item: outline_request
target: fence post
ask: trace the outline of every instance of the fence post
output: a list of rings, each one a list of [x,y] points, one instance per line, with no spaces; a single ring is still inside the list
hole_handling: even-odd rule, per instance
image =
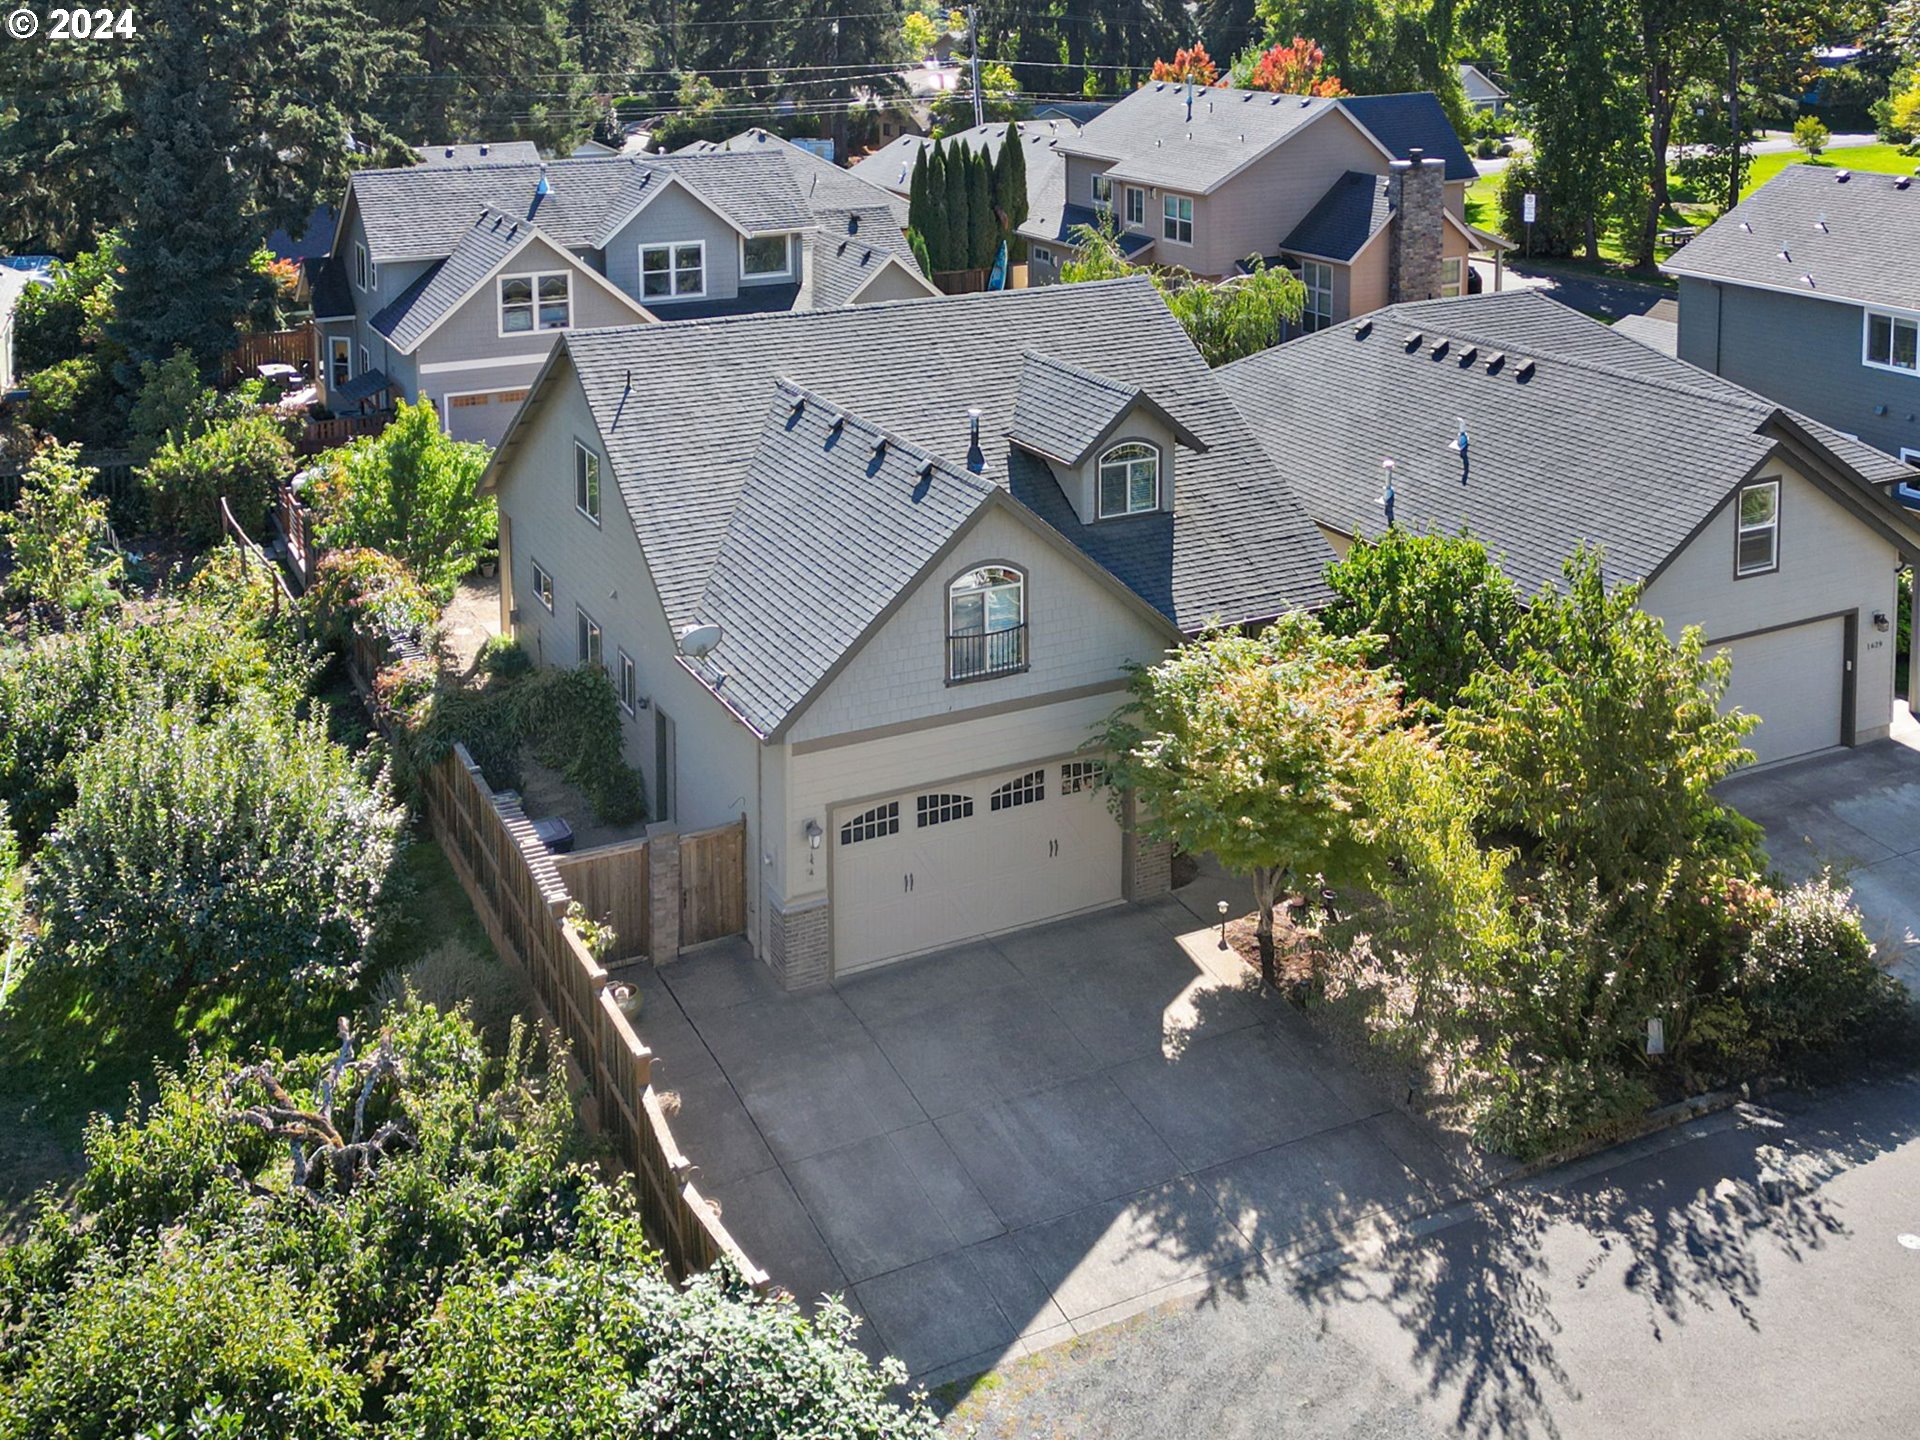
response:
[[[679,828],[670,822],[657,822],[647,827],[649,903],[649,955],[655,967],[677,960],[681,942],[681,853]]]

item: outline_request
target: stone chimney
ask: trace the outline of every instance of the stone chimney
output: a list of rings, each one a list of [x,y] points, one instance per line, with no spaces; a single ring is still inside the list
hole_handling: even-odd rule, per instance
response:
[[[1388,304],[1437,298],[1441,293],[1445,202],[1444,161],[1426,156],[1422,149],[1410,149],[1407,159],[1390,162],[1389,203],[1395,219],[1391,243]]]

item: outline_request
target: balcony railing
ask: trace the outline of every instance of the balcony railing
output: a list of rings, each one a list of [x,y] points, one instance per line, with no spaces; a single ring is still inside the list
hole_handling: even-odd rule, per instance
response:
[[[966,681],[1021,671],[1027,667],[1025,644],[1026,626],[1022,624],[993,631],[952,635],[948,637],[948,672],[950,681]]]

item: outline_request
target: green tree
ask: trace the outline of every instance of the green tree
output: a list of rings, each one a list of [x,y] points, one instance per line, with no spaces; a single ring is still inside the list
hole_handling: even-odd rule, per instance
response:
[[[485,445],[452,440],[441,429],[435,407],[423,397],[418,403],[399,402],[394,420],[380,435],[364,438],[338,454],[319,496],[320,541],[329,548],[375,548],[395,557],[442,601],[450,597],[458,582],[496,542],[498,521],[494,499],[479,492],[478,481],[492,452]]]
[[[1272,913],[1291,880],[1305,886],[1315,877],[1356,873],[1364,854],[1361,783],[1369,750],[1402,719],[1393,684],[1382,671],[1367,668],[1365,641],[1327,635],[1310,617],[1294,613],[1257,636],[1223,632],[1183,647],[1158,665],[1131,669],[1128,701],[1107,722],[1096,746],[1109,757],[1109,778],[1119,793],[1133,796],[1140,833],[1196,852],[1211,851],[1230,871],[1250,875],[1257,908],[1262,980],[1276,984]]]
[[[992,266],[1001,236],[1001,232],[993,205],[991,184],[992,166],[984,146],[970,155],[967,165],[968,264],[970,268],[984,269]]]
[[[24,374],[92,353],[100,348],[113,313],[119,285],[119,253],[123,242],[118,234],[106,234],[95,249],[79,254],[71,263],[55,265],[51,286],[30,286],[19,296],[14,313],[15,362]]]
[[[79,464],[79,447],[49,444],[35,454],[21,480],[20,497],[13,512],[0,512],[0,538],[11,552],[12,568],[0,590],[10,601],[30,606],[59,623],[112,606],[123,568],[120,554],[109,544],[106,502],[90,495],[97,471]]]
[[[957,141],[943,143],[945,200],[941,215],[946,233],[945,245],[949,268],[961,270],[972,265],[971,192],[971,156],[967,146]]]
[[[379,917],[378,904],[404,826],[404,811],[393,805],[386,777],[365,778],[351,754],[328,739],[322,722],[297,722],[255,696],[207,720],[182,711],[137,714],[76,758],[74,800],[37,856],[27,893],[39,926],[33,962],[83,973],[138,1000],[216,983],[299,988],[348,985],[358,973]]]
[[[1337,598],[1322,615],[1322,623],[1336,635],[1376,637],[1380,642],[1372,658],[1393,668],[1409,704],[1438,715],[1454,704],[1477,669],[1490,662],[1503,662],[1522,609],[1519,593],[1478,541],[1468,536],[1413,535],[1395,526],[1375,540],[1357,540],[1346,556],[1328,568],[1327,579]]]
[[[1817,116],[1805,115],[1796,120],[1793,129],[1793,138],[1795,146],[1805,153],[1810,160],[1818,157],[1831,141],[1831,135],[1827,127]]]
[[[949,239],[950,231],[947,206],[946,157],[941,142],[932,142],[924,151],[929,156],[926,183],[925,228],[919,231],[925,241],[933,269],[939,271],[951,270]]]
[[[1016,233],[1029,216],[1029,202],[1025,146],[1017,123],[1009,122],[996,163],[994,181],[994,203],[1001,212],[1010,247],[1010,263],[1022,262],[1026,256],[1026,241]]]
[[[220,505],[224,497],[235,518],[254,539],[261,538],[274,485],[292,473],[294,452],[280,421],[264,411],[254,411],[212,424],[198,433],[185,433],[167,438],[138,472],[160,525],[199,541],[210,542],[224,533]]]

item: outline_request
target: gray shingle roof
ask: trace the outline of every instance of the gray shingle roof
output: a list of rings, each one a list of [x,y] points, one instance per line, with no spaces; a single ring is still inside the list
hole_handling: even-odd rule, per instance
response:
[[[419,146],[415,149],[424,165],[538,164],[541,158],[537,145],[531,140],[481,143]]]
[[[811,219],[789,171],[779,157],[758,153],[631,157],[613,156],[555,161],[547,165],[507,164],[418,166],[405,169],[355,172],[351,183],[376,263],[447,256],[483,209],[534,223],[557,244],[576,250],[598,247],[664,175],[675,175],[735,226],[750,233],[806,229]],[[544,168],[551,193],[542,199],[535,193]]]
[[[1019,233],[1030,239],[1073,249],[1079,245],[1078,231],[1082,228],[1098,230],[1101,226],[1101,216],[1090,206],[1056,205],[1049,213],[1032,216],[1019,227]],[[1115,238],[1123,256],[1133,260],[1156,243],[1150,233],[1122,229]]]
[[[1221,88],[1195,88],[1189,118],[1186,86],[1171,82],[1149,82],[1085,125],[1079,135],[1057,142],[1060,152],[1113,161],[1110,173],[1117,179],[1205,194],[1337,105],[1336,100]]]
[[[445,259],[435,263],[401,294],[372,317],[370,324],[403,353],[410,353],[436,321],[467,299],[538,227],[484,210]]]
[[[1129,280],[737,318],[568,333],[562,340],[607,444],[610,462],[670,618],[678,625],[693,619],[759,445],[768,388],[777,376],[812,390],[909,442],[965,463],[970,406],[982,409],[985,478],[997,485],[1031,486],[1032,468],[1006,440],[1020,394],[1019,351],[1033,347],[1124,384],[1142,385],[1210,448],[1178,459],[1174,516],[1152,558],[1121,544],[1119,532],[1066,519],[1057,528],[1098,562],[1123,554],[1127,573],[1113,572],[1184,629],[1201,629],[1211,617],[1257,619],[1325,601],[1325,544],[1149,281]],[[498,463],[511,464],[511,442]]]
[[[1237,362],[1217,374],[1312,516],[1340,532],[1369,536],[1382,532],[1383,457],[1395,460],[1396,523],[1413,532],[1473,530],[1524,588],[1559,581],[1562,561],[1582,540],[1605,547],[1610,574],[1623,579],[1648,577],[1775,445],[1762,428],[1781,411],[1770,402],[1640,344],[1543,296],[1521,291],[1395,306]],[[1855,468],[1885,468],[1889,458],[1827,432],[1818,436]],[[1469,435],[1468,479],[1451,445],[1463,420]]]
[[[1677,322],[1670,319],[1663,319],[1647,314],[1621,316],[1613,325],[1615,332],[1629,337],[1670,357],[1677,357]]]
[[[1436,95],[1430,92],[1414,92],[1402,94],[1342,97],[1339,103],[1396,158],[1406,159],[1414,148],[1445,161],[1445,178],[1450,181],[1474,181],[1478,172]]]
[[[845,210],[815,210],[821,229],[809,238],[809,257],[813,308],[828,308],[846,304],[893,259],[898,261],[915,276],[922,274],[912,250],[889,207],[870,206]]]
[[[1141,384],[1116,381],[1095,371],[1028,349],[1023,355],[1017,399],[1008,435],[1017,445],[1067,466],[1078,467],[1130,411],[1144,406],[1192,447],[1204,449],[1204,444],[1150,396]]]
[[[1773,287],[1815,296],[1912,309],[1920,307],[1920,180],[1796,164],[1788,167],[1664,262],[1661,268],[1671,275],[1707,277]]]
[[[848,173],[903,197],[908,194],[912,169],[921,150],[934,142],[930,137],[902,135],[853,164]],[[1025,144],[1031,188],[1036,154],[1051,154],[1053,141],[1079,133],[1080,127],[1068,119],[1016,121]],[[1007,122],[997,122],[965,129],[945,138],[948,142],[957,140],[976,152],[984,146],[990,158],[996,161],[1005,138]]]
[[[719,142],[695,142],[675,154],[740,152],[771,154],[785,164],[810,212],[886,207],[895,214],[898,226],[906,224],[906,209],[899,196],[876,185],[865,176],[839,166],[806,149],[757,126]],[[695,153],[695,145],[703,149]]]
[[[698,603],[699,616],[722,627],[723,639],[697,671],[759,734],[774,732],[900,593],[997,491],[993,483],[939,460],[799,386],[774,383],[726,530]]]
[[[1281,251],[1316,256],[1335,261],[1350,261],[1390,220],[1388,176],[1350,171],[1337,180],[1280,244]]]

